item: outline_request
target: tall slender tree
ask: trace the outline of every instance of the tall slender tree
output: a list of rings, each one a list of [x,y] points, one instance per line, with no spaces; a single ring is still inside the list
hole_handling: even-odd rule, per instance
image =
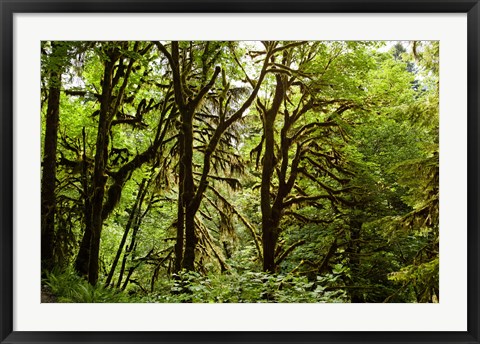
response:
[[[41,188],[41,253],[42,269],[50,270],[53,267],[54,261],[55,231],[56,193],[57,144],[60,104],[61,81],[62,73],[65,68],[67,52],[66,44],[61,42],[52,42],[50,47],[51,51],[47,56],[46,69],[48,76],[48,87],[47,106],[45,124],[45,132],[43,148],[43,161],[42,165],[43,169]]]

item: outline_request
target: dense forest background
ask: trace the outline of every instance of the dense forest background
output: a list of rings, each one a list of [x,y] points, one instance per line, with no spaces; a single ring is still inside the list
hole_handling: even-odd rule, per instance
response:
[[[47,302],[439,302],[439,207],[439,138],[438,42],[296,41],[84,42],[42,41],[41,103],[42,107],[42,172],[41,207],[42,301]]]

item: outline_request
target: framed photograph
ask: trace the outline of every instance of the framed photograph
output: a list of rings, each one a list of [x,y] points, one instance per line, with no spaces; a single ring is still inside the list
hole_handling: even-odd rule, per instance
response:
[[[479,343],[479,235],[478,211],[479,57],[479,0],[465,1],[162,1],[26,1],[0,0],[2,35],[0,42],[1,155],[0,182],[0,343],[188,343],[211,342],[260,343],[347,343],[370,342],[421,343]]]

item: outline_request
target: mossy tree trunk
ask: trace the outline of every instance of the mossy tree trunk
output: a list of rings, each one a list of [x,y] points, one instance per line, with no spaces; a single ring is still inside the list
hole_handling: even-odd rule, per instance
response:
[[[59,117],[60,97],[62,68],[59,64],[62,58],[61,54],[64,49],[59,49],[59,43],[53,42],[52,47],[50,69],[46,118],[44,143],[43,168],[41,194],[41,255],[42,269],[50,270],[53,266],[54,261],[55,229],[55,219],[56,201],[55,197],[56,179],[56,167],[57,139],[59,123]]]

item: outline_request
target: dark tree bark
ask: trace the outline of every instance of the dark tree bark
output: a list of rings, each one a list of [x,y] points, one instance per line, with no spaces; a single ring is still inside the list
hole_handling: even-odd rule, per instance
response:
[[[103,78],[102,91],[102,99],[100,109],[99,121],[96,145],[96,149],[94,170],[92,182],[92,205],[91,228],[90,254],[89,261],[88,281],[94,286],[98,279],[98,262],[101,230],[103,222],[102,215],[103,202],[107,177],[105,173],[108,156],[109,133],[112,116],[110,111],[113,85],[114,68],[118,53],[109,54],[110,60],[106,61]]]
[[[91,218],[92,207],[91,206],[90,192],[88,172],[87,164],[86,147],[86,133],[84,127],[82,131],[83,138],[82,175],[82,182],[83,192],[86,197],[84,197],[84,221],[86,226],[90,226],[89,218]],[[83,254],[78,253],[75,263],[75,267],[76,271],[86,276],[88,272],[89,255],[90,251],[91,231],[90,227],[85,230],[82,240],[81,240],[79,252],[85,253]]]
[[[272,207],[271,194],[270,190],[272,177],[275,167],[275,146],[274,127],[275,119],[282,103],[284,95],[284,84],[281,76],[276,75],[276,86],[274,98],[271,107],[263,113],[263,122],[265,142],[265,149],[262,168],[261,197],[262,227],[263,261],[263,267],[264,271],[275,272],[276,268],[275,263],[275,250],[278,238],[278,227],[280,219],[280,212]]]
[[[132,208],[120,243],[113,261],[108,275],[105,284],[107,286],[109,286],[111,281],[117,265],[120,257],[122,253],[129,233],[135,219],[137,215],[137,208],[140,212],[142,203],[146,193],[146,189],[144,193],[146,182],[144,178],[140,185],[135,202]]]
[[[133,223],[133,229],[130,244],[126,246],[125,252],[123,256],[122,263],[116,287],[119,288],[121,284],[126,267],[127,259],[130,258],[130,260],[133,264],[135,258],[132,254],[136,247],[136,243],[137,235],[139,231],[142,221],[145,216],[151,208],[153,198],[150,199],[146,209],[143,213],[141,209],[147,192],[147,188],[145,188],[140,198],[141,198],[134,214]],[[125,289],[134,270],[138,267],[140,263],[138,263],[130,268],[126,279],[122,287],[122,291]]]
[[[179,186],[177,206],[177,218],[176,235],[175,252],[175,256],[174,273],[178,273],[182,268],[183,255],[184,239],[184,229],[185,231],[184,220],[185,215],[184,211],[185,207],[183,195],[184,194],[183,181],[185,178],[185,170],[184,166],[182,162],[180,162],[179,167]],[[182,132],[179,132],[179,150],[180,156],[183,156],[184,148],[184,140]]]
[[[194,113],[189,106],[181,113],[182,121],[182,132],[184,144],[183,156],[181,158],[181,163],[184,169],[183,192],[183,202],[185,205],[185,248],[182,263],[182,267],[189,271],[194,270],[195,252],[196,245],[198,241],[195,232],[194,220],[195,212],[192,211],[190,204],[194,196],[195,188],[193,177],[193,117]]]
[[[44,142],[43,173],[42,175],[41,196],[41,255],[42,269],[49,270],[53,267],[54,262],[55,228],[55,217],[56,201],[55,196],[56,182],[56,166],[57,138],[59,122],[59,109],[61,81],[61,67],[52,63],[49,79],[48,102],[46,116],[46,124]],[[60,59],[58,43],[52,42],[52,58]]]

